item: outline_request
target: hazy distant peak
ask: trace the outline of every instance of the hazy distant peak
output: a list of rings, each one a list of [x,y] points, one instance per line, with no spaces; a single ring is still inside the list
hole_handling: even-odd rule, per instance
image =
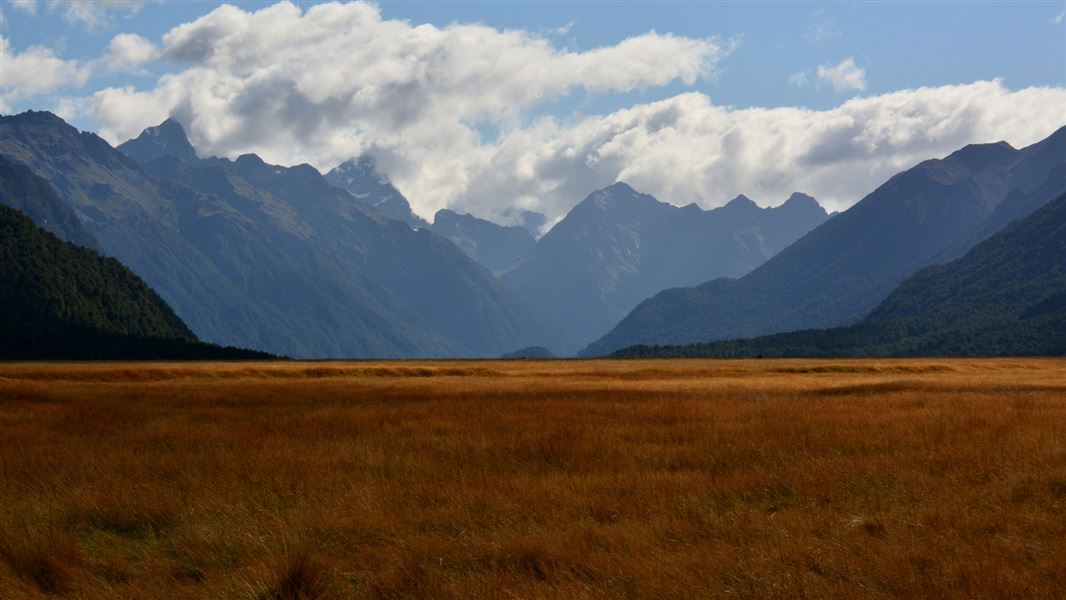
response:
[[[1012,158],[1019,152],[1004,140],[995,143],[977,144],[970,144],[950,154],[945,160],[955,162],[972,172],[983,170],[996,161]]]
[[[138,137],[119,145],[118,149],[140,163],[145,164],[167,155],[192,162],[197,160],[197,155],[186,134],[185,130],[179,122],[172,118],[168,118],[157,126],[147,128]]]
[[[307,163],[301,163],[288,168],[287,171],[293,174],[308,177],[321,177],[322,175],[315,167]]]
[[[542,229],[547,221],[547,217],[543,214],[534,211],[510,207],[505,210],[502,215],[505,221],[509,221],[525,229],[534,237],[539,237]]]
[[[387,218],[404,222],[414,229],[429,227],[428,223],[412,212],[409,203],[402,193],[393,186],[388,177],[377,168],[377,162],[372,154],[364,153],[358,157],[345,161],[325,174],[325,180],[332,185],[346,190],[359,202],[372,206]]]
[[[626,182],[618,181],[604,188],[601,191],[613,196],[616,195],[637,195],[638,193],[630,186]]]
[[[758,205],[748,197],[742,194],[740,194],[732,200],[727,203],[724,207],[736,210],[739,209],[759,209]]]
[[[241,155],[234,161],[236,165],[246,167],[266,167],[267,165],[263,159],[254,153],[247,153]]]
[[[816,209],[824,213],[824,209],[816,199],[809,195],[799,192],[793,192],[785,202],[780,206],[792,209]]]
[[[177,140],[184,140],[187,144],[188,140],[183,126],[171,116],[157,126],[146,129],[145,132],[149,132],[152,135],[160,135]]]
[[[438,210],[435,214],[435,219],[439,217],[449,217],[468,216],[472,216],[468,213],[460,213],[451,209],[447,208],[443,208]]]
[[[461,213],[445,208],[437,211],[431,228],[436,233],[450,240],[470,257],[492,271],[496,272],[505,269],[528,254],[536,243],[533,237],[525,228],[515,225],[505,226],[465,213]]]
[[[159,125],[145,129],[139,137],[146,137],[151,138],[161,145],[165,146],[172,145],[177,149],[186,148],[191,151],[193,150],[184,128],[179,122],[172,118],[168,118]]]
[[[46,110],[42,111],[28,110],[8,118],[24,122],[29,122],[43,124],[59,124],[69,126],[63,119],[51,112]]]
[[[804,203],[809,204],[811,203],[818,204],[815,198],[807,194],[800,192],[793,192],[789,197],[784,204],[795,203]]]
[[[638,192],[624,182],[617,182],[592,193],[580,204],[588,205],[602,211],[623,208],[630,208],[642,205],[659,205],[664,204],[649,195]]]
[[[376,160],[372,154],[365,153],[357,157],[346,161],[337,166],[333,171],[339,175],[349,177],[365,177],[372,176],[385,181],[389,178],[378,170]]]

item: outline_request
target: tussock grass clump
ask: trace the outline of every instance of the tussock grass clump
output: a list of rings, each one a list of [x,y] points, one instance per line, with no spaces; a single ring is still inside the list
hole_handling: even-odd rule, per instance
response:
[[[15,532],[0,530],[0,556],[7,564],[16,576],[34,585],[41,592],[48,594],[66,594],[75,590],[77,580],[82,576],[86,561],[84,552],[74,537],[62,531],[49,530],[41,533],[30,531]],[[17,589],[15,582],[11,582],[10,589]],[[0,589],[6,588],[0,579]]]
[[[324,596],[326,592],[329,575],[324,566],[312,555],[308,552],[302,552],[288,557],[282,564],[276,578],[268,588],[257,596],[261,600],[316,600]]]

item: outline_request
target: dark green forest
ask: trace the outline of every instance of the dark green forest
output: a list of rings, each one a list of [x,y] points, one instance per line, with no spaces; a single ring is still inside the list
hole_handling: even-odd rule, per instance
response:
[[[29,217],[10,207],[0,206],[0,359],[49,358],[53,359],[248,358],[270,356],[265,354],[201,343],[163,300],[139,278],[115,259],[100,256],[95,251],[66,242],[35,225]]]

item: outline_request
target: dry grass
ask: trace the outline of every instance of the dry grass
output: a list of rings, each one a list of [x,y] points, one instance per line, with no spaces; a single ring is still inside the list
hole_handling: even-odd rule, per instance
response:
[[[13,598],[58,594],[84,598],[587,597],[1062,597],[1066,591],[1066,360],[996,360],[313,363],[0,364],[0,597]]]

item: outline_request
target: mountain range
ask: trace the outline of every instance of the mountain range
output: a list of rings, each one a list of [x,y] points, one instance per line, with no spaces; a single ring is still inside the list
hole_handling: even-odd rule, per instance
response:
[[[1061,195],[1022,219],[1012,223],[971,249],[961,258],[944,265],[928,267],[911,276],[859,323],[848,327],[790,332],[756,338],[683,346],[636,346],[617,351],[616,357],[829,357],[833,356],[1066,355],[1066,195]]]
[[[86,248],[99,249],[96,239],[83,226],[74,211],[63,202],[48,183],[36,175],[26,166],[14,164],[0,156],[0,203],[16,210],[26,215],[42,228],[65,240]]]
[[[8,302],[12,307],[5,331],[22,349],[45,354],[48,342],[89,358],[88,340],[106,340],[114,347],[172,356],[235,351],[199,341],[305,358],[550,356],[571,354],[590,341],[581,355],[718,356],[1060,352],[1054,328],[1061,326],[1062,216],[1066,185],[1066,127],[1024,149],[1001,143],[969,145],[941,159],[928,160],[896,175],[843,213],[829,215],[812,197],[796,192],[778,207],[762,208],[743,195],[713,210],[666,204],[621,182],[593,192],[543,235],[544,215],[511,208],[506,226],[444,208],[428,224],[366,154],[323,174],[309,165],[275,166],[250,153],[232,159],[200,156],[177,121],[169,119],[116,148],[92,133],[81,133],[49,112],[0,116],[0,194],[6,234],[34,252],[8,245]],[[47,332],[36,341],[18,319]],[[124,329],[122,323],[153,323],[146,329]],[[16,290],[32,287],[27,305]],[[88,286],[72,269],[92,274]]]
[[[385,175],[377,169],[376,162],[372,155],[365,154],[357,159],[346,161],[325,174],[325,179],[329,184],[347,191],[356,199],[374,208],[382,215],[390,219],[401,221],[413,228],[427,228],[429,224],[413,212],[407,198],[395,188]]]
[[[62,202],[51,190],[50,186],[27,169],[0,158],[0,307],[0,359],[47,358],[58,359],[145,358],[264,358],[264,353],[202,344],[166,303],[145,283],[117,260],[100,256],[95,250],[64,241],[51,232],[39,227],[26,214],[8,205],[30,203],[36,206],[61,206]],[[74,231],[72,237],[85,239],[85,232]],[[37,195],[31,198],[22,194],[30,189]]]
[[[495,273],[503,272],[530,253],[536,244],[535,238],[526,228],[519,226],[504,226],[466,214],[462,214],[444,208],[435,214],[432,231],[450,240],[473,259]]]
[[[641,303],[609,332],[584,350],[582,355],[603,355],[633,345],[679,345],[764,335],[771,333],[852,324],[866,315],[908,277],[922,268],[958,257],[999,229],[1006,222],[1023,215],[1066,190],[1063,166],[1066,162],[1066,126],[1040,142],[1018,151],[1004,142],[970,145],[942,159],[928,160],[891,178],[848,210],[833,217],[741,279],[715,279],[694,287],[665,290]]]
[[[591,193],[539,240],[527,256],[501,275],[501,280],[540,310],[556,319],[586,342],[606,332],[641,301],[666,288],[695,284],[712,278],[744,275],[827,219],[827,213],[812,197],[797,193],[777,208],[761,208],[742,195],[720,208],[705,211],[694,204],[679,208],[638,192],[622,182]]]
[[[168,121],[123,145],[129,156],[90,133],[80,133],[49,112],[31,112],[0,118],[0,154],[27,167],[50,183],[105,253],[119,259],[151,285],[199,337],[215,343],[254,348],[295,357],[391,357],[492,356],[534,344],[569,352],[575,348],[567,333],[533,309],[443,237],[385,217],[371,205],[334,186],[310,166],[279,167],[248,154],[235,160],[197,157],[177,122]]]
[[[516,216],[521,225],[505,226],[467,214],[444,209],[437,212],[432,225],[414,213],[407,198],[393,186],[386,175],[380,172],[372,155],[366,154],[358,158],[344,162],[325,174],[326,182],[349,192],[355,198],[371,206],[385,217],[402,222],[415,229],[428,229],[450,240],[475,261],[495,273],[509,266],[526,255],[535,244],[534,232],[544,223],[544,216],[531,211],[523,211]]]

